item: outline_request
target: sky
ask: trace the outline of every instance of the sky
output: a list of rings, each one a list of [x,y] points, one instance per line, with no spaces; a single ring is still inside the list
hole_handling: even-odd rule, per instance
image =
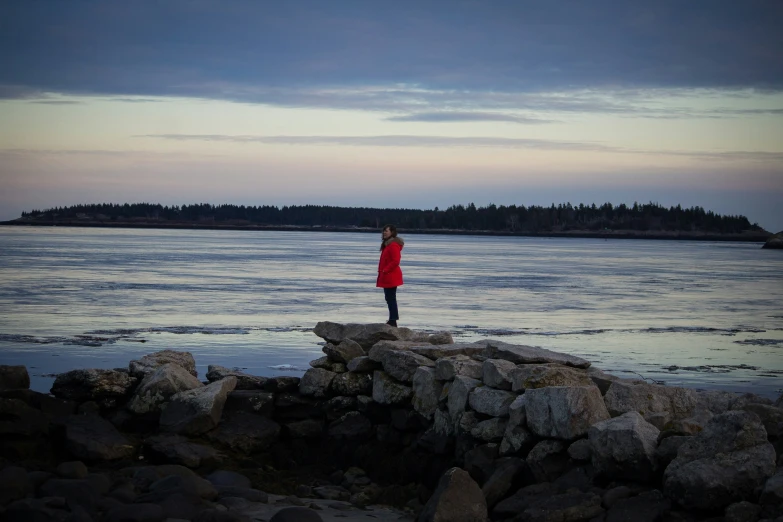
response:
[[[356,0],[261,2],[253,0],[133,0],[5,0],[0,11],[0,219],[15,219],[24,211],[85,203],[147,202],[174,205],[202,202],[253,205],[313,204],[427,209],[467,203],[531,205],[654,202],[664,205],[700,206],[722,214],[740,214],[774,233],[783,230],[783,4],[774,0],[546,0]]]

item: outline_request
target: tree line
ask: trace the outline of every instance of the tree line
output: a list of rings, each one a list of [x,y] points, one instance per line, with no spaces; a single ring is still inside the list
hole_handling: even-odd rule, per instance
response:
[[[522,232],[544,232],[578,230],[684,231],[714,233],[740,233],[744,231],[763,231],[757,224],[752,224],[743,215],[721,215],[697,206],[683,209],[680,205],[667,207],[651,202],[646,204],[621,205],[615,206],[608,202],[600,206],[568,203],[548,206],[498,205],[477,206],[472,203],[465,205],[454,205],[442,210],[437,207],[431,210],[409,209],[389,209],[312,205],[276,206],[214,205],[206,203],[167,206],[149,203],[117,204],[86,204],[22,212],[22,220],[85,220],[122,222],[189,223],[237,225],[352,227],[378,228],[392,222],[400,229],[444,229]]]

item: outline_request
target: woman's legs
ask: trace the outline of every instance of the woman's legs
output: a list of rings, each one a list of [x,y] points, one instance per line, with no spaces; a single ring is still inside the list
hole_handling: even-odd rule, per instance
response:
[[[389,322],[396,322],[399,318],[396,296],[397,286],[392,288],[384,288],[384,292],[385,298],[389,311]]]

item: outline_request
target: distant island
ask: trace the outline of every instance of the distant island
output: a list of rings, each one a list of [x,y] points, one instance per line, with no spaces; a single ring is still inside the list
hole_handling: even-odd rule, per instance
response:
[[[568,203],[546,207],[542,206],[455,205],[443,210],[395,209],[309,205],[295,206],[260,206],[196,204],[177,206],[145,203],[121,204],[88,204],[23,212],[21,218],[0,223],[5,225],[72,226],[159,228],[192,228],[246,230],[314,230],[375,232],[385,224],[393,223],[405,233],[416,233],[574,237],[727,240],[763,242],[770,237],[770,233],[741,215],[720,215],[700,207],[683,208],[679,205],[667,208],[653,202],[645,204],[621,205],[604,204],[600,206]]]

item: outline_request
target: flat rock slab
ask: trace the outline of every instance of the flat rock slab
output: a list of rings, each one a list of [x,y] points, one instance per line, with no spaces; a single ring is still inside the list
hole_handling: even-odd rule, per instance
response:
[[[77,416],[73,415],[65,422],[65,441],[66,447],[72,454],[81,459],[92,461],[101,460],[114,460],[131,458],[135,450],[133,442],[117,431],[113,424],[98,416],[92,415]]]
[[[556,363],[579,368],[588,368],[592,363],[582,358],[575,356],[551,351],[543,348],[523,345],[514,345],[502,342],[490,340],[486,342],[487,346],[484,355],[490,359],[503,359],[518,364],[545,363]]]

